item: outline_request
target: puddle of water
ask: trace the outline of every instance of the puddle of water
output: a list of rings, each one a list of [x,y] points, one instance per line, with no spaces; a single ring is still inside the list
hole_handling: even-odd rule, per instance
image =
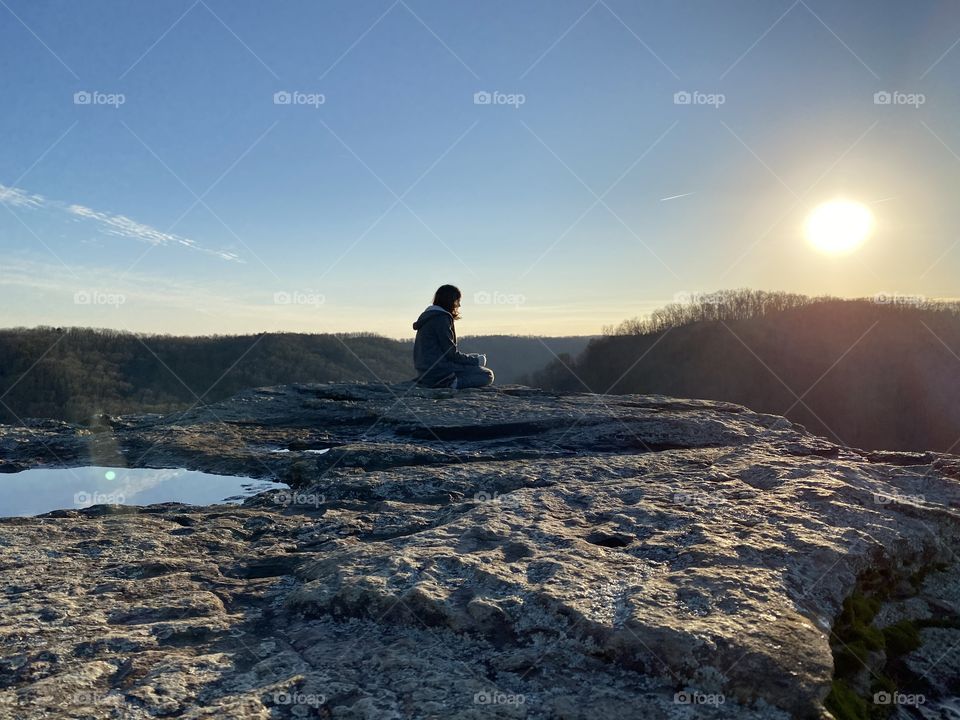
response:
[[[30,516],[61,509],[81,509],[97,504],[146,505],[165,502],[179,502],[197,505],[241,502],[245,498],[269,489],[290,489],[286,484],[243,477],[218,475],[182,469],[135,469],[90,466],[77,468],[33,469],[11,474],[0,474],[0,516]]]

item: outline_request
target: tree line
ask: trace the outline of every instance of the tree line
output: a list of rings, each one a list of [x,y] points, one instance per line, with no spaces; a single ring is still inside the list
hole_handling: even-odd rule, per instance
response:
[[[736,402],[757,411],[783,415],[838,443],[869,449],[936,450],[960,453],[960,307],[956,304],[893,296],[853,300],[736,289],[669,305],[645,318],[635,318],[606,329],[606,336],[591,341],[582,353],[564,355],[528,377],[526,383],[551,390],[609,393],[659,394]]]
[[[98,415],[181,410],[195,403],[219,401],[247,388],[295,382],[320,382],[354,380],[397,382],[411,379],[414,374],[408,343],[366,333],[344,334],[269,334],[191,337],[155,336],[101,329],[38,327],[0,330],[0,421],[15,424],[26,418],[50,418],[88,424]]]
[[[39,327],[0,329],[0,422],[18,424],[25,418],[50,418],[85,424],[102,414],[167,413],[199,403],[223,400],[246,388],[292,383],[358,381],[394,383],[413,379],[416,373],[412,363],[412,340],[398,340],[366,332],[330,334],[265,333],[239,336],[219,335],[192,337],[141,334],[105,329]],[[560,352],[579,352],[587,345],[588,337],[473,336],[460,339],[462,352],[486,352],[500,384],[517,382],[521,376],[545,365]]]

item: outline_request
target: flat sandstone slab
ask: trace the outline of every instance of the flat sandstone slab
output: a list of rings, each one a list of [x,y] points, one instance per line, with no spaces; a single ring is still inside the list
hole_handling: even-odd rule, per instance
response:
[[[0,520],[0,717],[375,718],[783,718],[821,715],[833,676],[830,630],[844,602],[867,571],[906,576],[937,565],[941,578],[956,578],[960,461],[948,455],[858,452],[813,436],[784,419],[726,403],[658,397],[544,393],[516,386],[453,393],[399,385],[331,384],[266,388],[176,415],[108,418],[91,430],[50,422],[0,429],[0,465],[6,469],[87,463],[188,468],[282,479],[296,489],[264,493],[239,507],[103,507]],[[940,647],[952,634],[923,631]]]

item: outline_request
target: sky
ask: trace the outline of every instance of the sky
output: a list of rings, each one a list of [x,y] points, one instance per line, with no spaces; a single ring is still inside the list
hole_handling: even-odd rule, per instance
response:
[[[0,157],[0,326],[88,326],[173,334],[367,331],[404,338],[440,283],[454,283],[464,292],[459,334],[586,334],[698,293],[738,287],[854,297],[877,294],[953,298],[960,264],[960,205],[955,200],[960,163],[960,98],[951,79],[960,74],[960,6],[943,2],[787,0],[662,1],[260,0],[0,0],[0,74],[3,78]],[[856,252],[835,256],[816,251],[803,235],[810,210],[838,197],[864,204],[874,215],[873,233]]]

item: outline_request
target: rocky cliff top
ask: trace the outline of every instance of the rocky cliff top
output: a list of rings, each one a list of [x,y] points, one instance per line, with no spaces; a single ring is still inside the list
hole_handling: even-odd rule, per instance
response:
[[[237,507],[166,504],[141,508],[105,506],[0,520],[0,717],[367,718],[777,718],[826,716],[825,704],[841,717],[872,700],[899,712],[942,713],[956,698],[960,666],[960,583],[956,554],[960,513],[960,458],[945,455],[868,452],[837,446],[783,419],[726,403],[643,396],[552,394],[517,386],[455,392],[398,385],[332,384],[265,388],[172,416],[105,417],[91,429],[44,420],[0,428],[0,470],[79,465],[175,467],[282,480],[294,488],[266,492]]]

